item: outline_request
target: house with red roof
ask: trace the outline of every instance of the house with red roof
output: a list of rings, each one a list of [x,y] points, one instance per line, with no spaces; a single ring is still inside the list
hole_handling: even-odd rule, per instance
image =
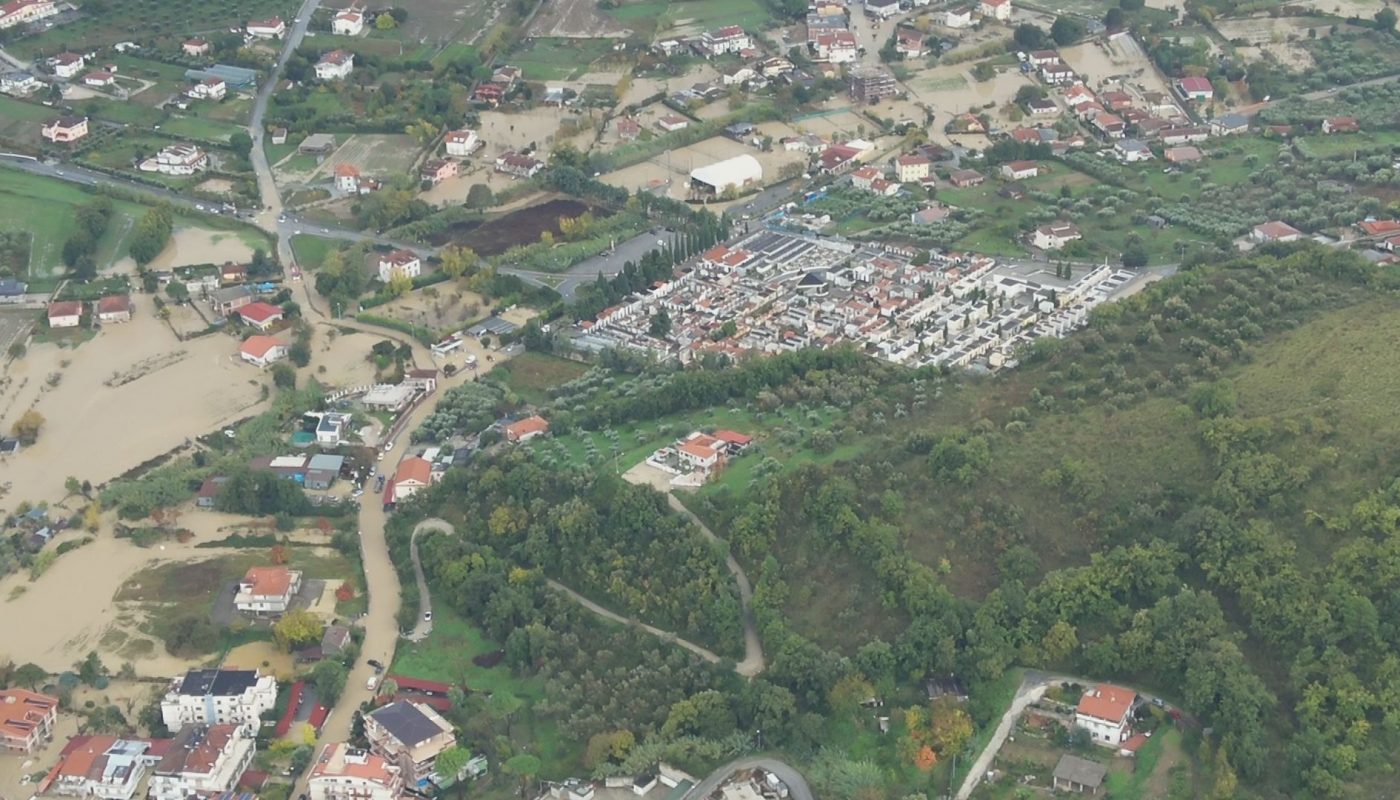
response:
[[[1095,743],[1116,746],[1126,741],[1130,735],[1131,714],[1138,695],[1132,690],[1108,684],[1099,684],[1085,691],[1076,707],[1075,724],[1086,729]]]
[[[392,502],[397,502],[412,496],[422,489],[426,488],[432,484],[434,475],[431,463],[421,457],[409,457],[401,461],[395,474],[392,485]]]
[[[235,598],[235,606],[238,611],[258,616],[278,615],[286,612],[292,599],[301,588],[302,573],[279,566],[255,566],[248,569],[239,584]]]
[[[1180,95],[1185,99],[1190,101],[1205,102],[1212,99],[1214,91],[1210,81],[1203,77],[1182,77],[1175,82],[1175,87]]]
[[[50,328],[57,328],[76,327],[80,324],[83,307],[82,301],[56,301],[48,304],[47,311],[47,320]]]
[[[96,315],[99,321],[105,323],[117,323],[130,321],[132,317],[133,307],[130,295],[126,294],[118,294],[104,297],[98,300],[96,306]]]
[[[382,756],[363,749],[353,748],[347,744],[338,742],[324,745],[312,768],[307,787],[310,800],[396,800],[404,794],[405,786],[401,768]]]
[[[52,739],[54,726],[57,718],[58,698],[17,688],[0,689],[0,752],[15,752],[31,754]]]
[[[1373,236],[1386,237],[1393,235],[1400,234],[1400,220],[1368,220],[1357,223],[1357,227],[1365,236]]]
[[[58,9],[54,0],[16,0],[0,5],[0,30],[7,29],[18,25],[30,23],[57,14]]]
[[[1287,242],[1296,241],[1303,236],[1302,232],[1284,222],[1275,220],[1256,225],[1252,230],[1250,236],[1256,243]]]
[[[283,342],[272,336],[264,335],[254,335],[245,340],[240,347],[239,354],[243,360],[260,368],[264,368],[286,357],[289,347]]]
[[[1343,133],[1356,133],[1360,131],[1360,126],[1358,121],[1355,117],[1349,116],[1339,116],[1324,119],[1321,126],[1322,133],[1326,134]]]
[[[506,425],[505,432],[507,440],[513,443],[521,443],[545,434],[549,429],[549,422],[540,416],[534,415]]]
[[[241,317],[244,323],[265,332],[274,326],[285,317],[281,307],[262,301],[258,301],[238,309],[236,313]]]

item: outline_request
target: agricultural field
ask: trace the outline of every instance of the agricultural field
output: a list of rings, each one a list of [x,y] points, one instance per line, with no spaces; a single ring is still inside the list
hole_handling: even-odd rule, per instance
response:
[[[214,33],[240,26],[248,20],[280,15],[287,20],[294,18],[298,4],[284,0],[133,0],[133,2],[97,5],[91,11],[85,6],[80,19],[31,36],[19,39],[6,48],[16,55],[25,58],[57,54],[73,43],[81,43],[86,47],[101,47],[136,38],[147,44],[154,39],[174,43],[193,35]]]
[[[612,52],[612,44],[609,40],[593,39],[537,38],[510,52],[508,62],[521,68],[526,79],[534,81],[556,81],[577,79],[587,73],[592,65]]]
[[[1311,36],[1328,36],[1334,19],[1315,16],[1298,17],[1254,17],[1216,20],[1215,26],[1222,36],[1231,41],[1243,41],[1235,49],[1239,56],[1249,62],[1270,59],[1292,70],[1308,69],[1315,64],[1305,41]]]
[[[583,39],[592,38],[624,38],[632,32],[615,17],[600,10],[596,0],[548,0],[532,23],[529,33],[530,37],[553,37]]]
[[[90,201],[92,196],[83,189],[61,182],[7,169],[0,169],[0,229],[28,231],[31,235],[28,275],[32,278],[44,278],[58,275],[64,268],[61,259],[63,245],[76,228],[75,217],[76,208]],[[122,239],[133,221],[145,211],[140,205],[116,200],[114,215],[98,247],[95,259],[101,269],[125,255]]]
[[[642,0],[642,2],[625,2],[606,13],[643,36],[650,35],[653,40],[667,36],[690,35],[726,25],[738,25],[752,30],[766,28],[773,16],[760,0],[676,0],[672,3],[665,0]]]
[[[318,163],[317,157],[298,153],[292,154],[275,164],[276,179],[284,185],[308,183],[331,180],[336,165],[344,163],[356,166],[365,175],[385,179],[406,173],[414,162],[421,150],[415,138],[401,134],[355,134],[345,136],[337,149]]]
[[[35,103],[26,102],[4,95],[0,95],[0,141],[9,141],[35,147],[41,141],[40,130],[43,123],[57,117],[59,112],[54,109]]]
[[[763,183],[768,184],[780,182],[785,171],[800,170],[807,162],[804,154],[777,148],[765,152],[723,136],[715,136],[686,146],[674,148],[666,155],[657,155],[646,161],[600,176],[602,182],[632,190],[660,185],[669,179],[671,184],[666,196],[683,200],[687,195],[689,173],[694,169],[741,155],[750,155],[758,160],[763,170]],[[776,137],[793,134],[792,128],[782,123],[763,123],[760,127],[764,134]]]
[[[536,352],[525,352],[494,368],[487,376],[502,382],[525,402],[537,405],[547,402],[549,398],[548,390],[581,376],[587,371],[588,366],[574,361]]]

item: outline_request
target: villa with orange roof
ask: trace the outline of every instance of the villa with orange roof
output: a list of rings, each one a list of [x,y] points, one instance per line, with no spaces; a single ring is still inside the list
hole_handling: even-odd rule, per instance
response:
[[[0,752],[19,752],[31,754],[52,738],[53,730],[57,717],[58,698],[17,688],[0,690]]]
[[[309,800],[397,800],[403,792],[404,784],[401,768],[386,759],[367,750],[354,748],[344,743],[329,743],[322,748],[312,768],[308,784]]]
[[[419,456],[402,459],[394,476],[392,487],[392,501],[397,502],[412,496],[418,491],[431,485],[433,481],[432,464]]]
[[[266,367],[287,356],[288,346],[283,342],[272,336],[266,335],[254,335],[245,340],[239,349],[240,357],[245,361],[259,367]]]
[[[291,600],[301,588],[302,573],[279,566],[255,566],[250,568],[239,583],[234,605],[238,611],[260,616],[282,614],[288,610]]]
[[[549,422],[538,415],[534,415],[509,424],[505,428],[506,437],[509,442],[516,443],[524,442],[547,433],[549,429]]]
[[[1088,730],[1093,741],[1097,744],[1116,746],[1126,741],[1132,732],[1130,726],[1132,710],[1138,695],[1133,690],[1109,684],[1099,684],[1087,690],[1080,699],[1075,715],[1075,724]]]
[[[132,800],[142,784],[147,771],[168,749],[169,742],[119,738],[111,735],[76,736],[63,751],[58,762],[38,786],[38,792],[81,797],[95,797],[101,800]]]

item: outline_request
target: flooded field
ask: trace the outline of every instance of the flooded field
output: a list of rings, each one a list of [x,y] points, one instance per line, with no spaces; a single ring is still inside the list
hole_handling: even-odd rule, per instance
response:
[[[1303,43],[1307,39],[1309,30],[1314,31],[1316,36],[1323,37],[1330,35],[1330,21],[1320,17],[1262,17],[1258,18],[1220,20],[1217,24],[1218,30],[1230,40],[1242,40],[1248,44],[1237,48],[1242,58],[1248,61],[1258,61],[1270,57],[1291,70],[1304,70],[1315,66],[1315,61]]]
[[[775,144],[772,150],[764,152],[746,144],[724,137],[712,137],[691,145],[671,151],[669,156],[659,155],[647,161],[608,173],[600,177],[601,181],[633,191],[639,189],[650,190],[683,201],[687,196],[689,175],[692,170],[742,154],[750,155],[758,160],[763,170],[763,181],[765,185],[778,182],[785,169],[795,169],[805,165],[806,157],[803,153],[787,151]],[[774,139],[796,135],[801,124],[797,127],[778,121],[759,125],[761,133]]]
[[[607,215],[578,200],[563,198],[556,198],[537,205],[519,209],[492,220],[459,222],[430,237],[428,242],[436,247],[454,243],[470,247],[480,256],[500,255],[513,246],[530,244],[539,240],[541,234],[547,231],[554,235],[560,234],[559,222],[560,218],[575,217],[591,210],[596,215]]]
[[[1099,89],[1106,83],[1124,83],[1132,85],[1143,91],[1152,91],[1170,94],[1170,89],[1152,65],[1146,54],[1131,36],[1122,35],[1105,42],[1096,41],[1060,49],[1061,57],[1081,78],[1091,88]]]
[[[185,227],[174,230],[170,241],[155,259],[148,265],[150,269],[167,270],[175,267],[206,264],[221,264],[228,262],[246,263],[253,256],[253,249],[234,232]],[[115,272],[131,272],[135,270],[135,262],[127,256],[114,265]]]

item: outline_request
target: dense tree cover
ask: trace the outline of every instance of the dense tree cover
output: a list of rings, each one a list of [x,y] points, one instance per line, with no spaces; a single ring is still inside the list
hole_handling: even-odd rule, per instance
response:
[[[413,441],[443,442],[455,434],[475,435],[494,423],[503,413],[518,404],[518,400],[497,383],[483,379],[462,384],[447,391],[434,410],[412,434]]]
[[[87,280],[96,276],[97,269],[94,259],[98,241],[106,230],[114,209],[110,197],[98,196],[89,203],[77,208],[75,215],[76,228],[64,244],[62,254],[64,264],[70,268],[72,277],[79,280]]]
[[[425,500],[429,507],[459,524],[459,538],[476,544],[480,558],[507,557],[522,569],[522,579],[537,571],[559,578],[563,583],[667,630],[674,630],[720,652],[741,653],[742,641],[737,591],[723,564],[723,557],[687,522],[667,510],[663,497],[648,488],[629,485],[612,476],[553,473],[521,451],[495,460],[487,467],[448,472],[440,489]],[[454,600],[453,606],[476,609],[511,601],[492,587],[473,571],[471,564],[459,559],[454,564],[435,569],[445,596]],[[510,626],[487,624],[488,630],[504,639]],[[520,621],[511,615],[500,622]]]
[[[228,474],[228,480],[216,498],[216,507],[221,511],[239,514],[258,515],[279,514],[302,515],[310,512],[310,503],[298,483],[266,470],[250,470],[245,468]]]
[[[755,605],[772,664],[767,676],[808,704],[836,690],[848,658],[878,687],[954,670],[974,684],[973,714],[984,720],[995,710],[979,707],[977,690],[1015,662],[1163,686],[1214,729],[1233,773],[1271,793],[1291,794],[1299,787],[1320,798],[1365,794],[1351,779],[1382,766],[1400,739],[1400,628],[1386,622],[1397,609],[1400,485],[1382,464],[1383,487],[1320,522],[1344,543],[1314,568],[1300,553],[1313,535],[1300,494],[1333,469],[1335,423],[1322,414],[1311,418],[1242,418],[1228,371],[1270,332],[1291,329],[1317,310],[1344,306],[1381,287],[1391,291],[1398,276],[1373,270],[1352,254],[1310,247],[1274,250],[1215,269],[1200,268],[1097,313],[1090,330],[1067,340],[1046,340],[1024,356],[1032,365],[999,391],[1004,399],[971,429],[906,427],[901,455],[888,445],[854,466],[801,469],[764,483],[740,503],[724,497],[711,507],[741,560],[760,570]],[[1163,396],[1177,399],[1185,415],[1183,432],[1202,452],[1202,479],[1179,485],[1112,486],[1091,453],[1059,452],[1052,463],[1028,465],[1075,523],[1089,563],[1045,572],[1036,551],[1046,549],[1030,513],[1007,502],[999,478],[1027,428],[1067,413],[1087,425],[1089,409],[1118,410]],[[859,564],[843,576],[909,621],[888,639],[871,630],[840,654],[826,651],[794,628],[794,601],[815,563]],[[909,553],[909,508],[926,504],[951,510],[961,538],[995,556],[999,582],[977,603],[950,592],[937,571]],[[1246,651],[1278,660],[1285,674],[1256,672]]]
[[[169,240],[173,230],[173,216],[170,206],[162,205],[151,209],[137,222],[128,245],[129,253],[139,266],[143,266],[155,258],[161,251]]]

